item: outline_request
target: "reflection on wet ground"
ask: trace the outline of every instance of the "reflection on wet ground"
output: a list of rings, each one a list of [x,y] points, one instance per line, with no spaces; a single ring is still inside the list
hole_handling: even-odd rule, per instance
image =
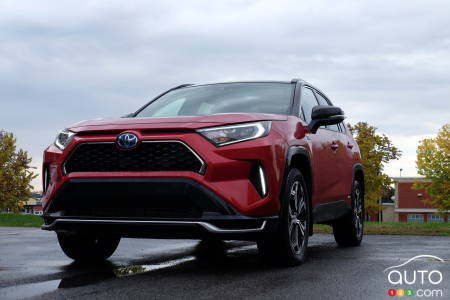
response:
[[[449,278],[448,250],[450,243],[449,237],[379,236],[366,236],[361,248],[338,248],[331,235],[314,235],[310,240],[306,263],[298,268],[283,268],[265,264],[260,260],[255,243],[232,241],[148,240],[124,239],[115,254],[107,261],[95,264],[83,264],[73,262],[63,255],[57,244],[55,236],[49,233],[37,230],[10,228],[0,228],[0,300],[33,297],[41,299],[77,298],[81,295],[108,299],[145,298],[156,295],[162,299],[171,299],[180,297],[201,299],[219,295],[231,298],[276,298],[283,294],[286,298],[325,299],[323,294],[316,294],[318,290],[333,291],[329,299],[378,299],[386,294],[388,288],[383,271],[386,267],[398,264],[418,254],[432,254],[445,259],[445,263],[429,261],[446,272],[444,278]],[[444,288],[445,295],[450,294],[447,284]]]
[[[172,271],[176,273],[198,273],[214,274],[219,270],[223,273],[237,274],[263,272],[278,267],[265,264],[259,258],[255,242],[230,241],[212,240],[199,241],[192,249],[173,254],[162,252],[160,256],[130,260],[125,264],[114,263],[114,258],[98,263],[83,263],[75,262],[59,267],[60,271],[51,280],[35,283],[18,285],[11,287],[0,289],[0,299],[20,299],[24,297],[37,296],[58,289],[66,289],[93,285],[108,280],[117,279],[150,273],[156,271]],[[337,245],[333,242],[328,243],[321,243],[319,247],[313,243],[308,249],[308,256],[312,258],[328,257],[327,252],[334,252]]]
[[[275,267],[266,265],[258,258],[256,244],[251,242],[213,240],[199,241],[193,249],[180,254],[170,255],[162,255],[156,258],[132,260],[125,265],[118,264],[109,260],[98,263],[85,263],[73,262],[61,267],[56,279],[40,282],[23,284],[5,288],[0,288],[0,299],[17,299],[44,294],[53,290],[80,287],[96,284],[103,281],[148,273],[159,270],[164,270],[204,272],[215,272],[219,269],[223,272],[254,272]],[[332,242],[329,247],[322,245],[318,248],[313,245],[309,248],[309,256],[321,256],[316,252],[331,251],[336,247]]]
[[[61,279],[52,280],[34,283],[27,283],[5,288],[0,288],[0,299],[20,299],[34,296],[49,292],[56,289],[72,288],[77,287],[95,284],[99,282],[115,278],[127,277],[135,275],[163,269],[168,269],[178,267],[189,262],[194,262],[198,268],[214,268],[225,265],[228,259],[240,252],[244,252],[250,249],[256,250],[254,243],[242,242],[226,242],[218,240],[209,240],[205,241],[200,241],[189,255],[183,255],[163,257],[151,260],[141,259],[136,261],[132,261],[130,265],[117,265],[108,260],[100,263],[85,263],[73,262],[67,265],[61,267]]]
[[[195,262],[198,267],[213,267],[222,266],[230,255],[250,249],[256,249],[255,245],[243,242],[226,242],[218,240],[208,240],[206,241],[200,241],[196,246],[190,255],[177,256],[161,258],[148,261],[144,260],[140,260],[136,261],[132,264],[124,266],[118,266],[109,261],[95,264],[78,263],[74,262],[67,266],[63,267],[64,274],[68,274],[62,278],[59,288],[65,288],[76,287],[96,283],[100,281],[116,277],[120,278],[163,269],[167,269],[177,267],[188,262]]]

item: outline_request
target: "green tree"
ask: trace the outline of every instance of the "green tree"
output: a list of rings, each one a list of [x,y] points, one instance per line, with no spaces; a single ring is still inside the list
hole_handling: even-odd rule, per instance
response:
[[[31,181],[37,176],[32,171],[33,167],[30,166],[31,160],[28,156],[28,153],[22,149],[16,150],[16,140],[13,134],[4,131],[0,131],[0,209],[9,209],[17,212],[20,206],[31,197],[32,188]]]
[[[401,151],[393,145],[389,138],[382,134],[377,134],[376,131],[378,129],[365,122],[358,122],[355,126],[349,125],[350,129],[354,136],[359,146],[364,167],[365,177],[365,208],[367,213],[374,213],[379,212],[382,207],[379,203],[379,199],[389,191],[392,182],[389,176],[383,173],[384,165],[391,160],[398,159],[401,155]]]
[[[420,141],[417,151],[417,157],[416,164],[419,174],[431,180],[431,183],[417,182],[413,185],[413,189],[424,189],[431,198],[425,201],[442,211],[450,210],[450,122],[441,128],[436,138],[431,138]]]

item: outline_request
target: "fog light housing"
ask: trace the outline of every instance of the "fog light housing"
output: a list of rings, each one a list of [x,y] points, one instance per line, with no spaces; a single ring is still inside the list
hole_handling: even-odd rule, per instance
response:
[[[250,175],[250,180],[253,185],[257,191],[261,198],[267,196],[267,192],[268,192],[266,175],[263,167],[259,164],[255,164],[252,169]]]
[[[44,165],[42,175],[43,190],[43,194],[45,194],[47,190],[51,179],[50,176],[50,170],[49,165]]]

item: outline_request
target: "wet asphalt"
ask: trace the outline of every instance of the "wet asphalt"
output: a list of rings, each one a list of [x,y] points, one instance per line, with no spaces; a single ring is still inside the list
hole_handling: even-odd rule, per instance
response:
[[[430,299],[450,299],[450,237],[392,236],[365,236],[361,247],[351,248],[337,247],[332,236],[323,234],[313,236],[310,240],[307,261],[299,267],[278,267],[266,264],[258,257],[255,243],[246,242],[204,243],[193,240],[165,240],[123,239],[114,255],[106,262],[95,265],[81,265],[73,262],[63,254],[59,247],[54,233],[31,228],[0,227],[0,299],[70,299],[74,298],[95,299],[232,299],[240,298],[274,299],[390,299],[399,298],[414,299],[431,298],[417,296],[418,289],[441,290],[442,294]],[[388,282],[386,268],[403,263],[415,256],[425,254],[443,258],[444,262],[428,258],[414,261],[403,267],[410,277],[414,270],[438,270],[443,276],[442,282],[434,285],[426,281],[422,286],[418,277],[414,284],[394,285]],[[390,288],[412,289],[417,294],[407,297],[390,297],[387,293]],[[438,281],[435,271],[433,281]]]

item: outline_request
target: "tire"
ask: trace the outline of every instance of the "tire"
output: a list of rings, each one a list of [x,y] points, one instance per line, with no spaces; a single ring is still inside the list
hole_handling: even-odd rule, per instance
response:
[[[308,242],[310,222],[310,213],[309,196],[305,181],[301,173],[298,169],[291,169],[288,174],[281,201],[281,207],[278,230],[276,233],[266,235],[257,242],[259,254],[267,261],[288,266],[297,265],[304,261]]]
[[[57,233],[58,240],[62,250],[68,257],[76,261],[102,261],[110,257],[116,249],[120,241],[120,237],[115,236],[103,235],[99,236],[75,234]]]
[[[356,179],[353,183],[351,196],[352,200],[352,209],[350,213],[340,220],[336,221],[333,225],[333,232],[335,240],[339,246],[346,247],[352,247],[359,246],[361,243],[363,235],[364,221],[364,195],[362,187],[360,183]]]

